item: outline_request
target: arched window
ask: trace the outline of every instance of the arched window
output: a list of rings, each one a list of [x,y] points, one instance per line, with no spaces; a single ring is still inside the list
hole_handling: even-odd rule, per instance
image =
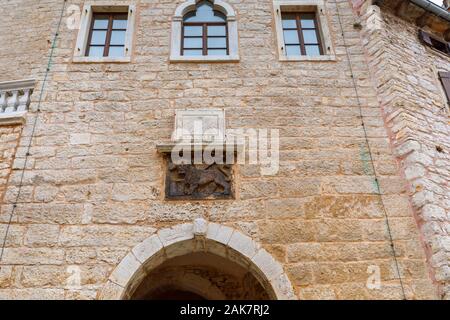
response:
[[[171,60],[176,61],[222,61],[239,60],[238,54],[237,33],[237,25],[235,13],[231,6],[220,0],[189,0],[178,7],[174,16],[172,26],[172,35]]]
[[[197,4],[196,11],[193,11],[186,14],[183,19],[183,23],[181,51],[181,55],[191,56],[224,55],[222,56],[228,55],[228,42],[226,16],[213,8],[213,4],[209,1],[205,0]]]

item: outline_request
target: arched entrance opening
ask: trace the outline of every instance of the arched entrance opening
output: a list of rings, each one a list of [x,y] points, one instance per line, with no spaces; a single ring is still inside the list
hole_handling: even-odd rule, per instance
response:
[[[253,300],[278,299],[296,299],[292,286],[281,265],[260,245],[249,237],[230,227],[208,222],[202,219],[198,219],[191,223],[177,225],[171,228],[161,230],[134,247],[131,251],[120,263],[112,273],[108,281],[99,293],[99,299],[140,299],[169,300],[194,300],[249,299]]]
[[[169,259],[149,273],[147,275],[132,294],[130,299],[149,300],[220,300],[224,299],[231,300],[269,300],[269,295],[264,287],[254,275],[245,267],[235,262],[212,253],[206,252],[196,252]]]

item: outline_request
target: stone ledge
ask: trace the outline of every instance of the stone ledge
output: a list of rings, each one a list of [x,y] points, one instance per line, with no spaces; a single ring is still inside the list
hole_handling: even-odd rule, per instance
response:
[[[24,125],[26,121],[25,117],[27,113],[27,111],[21,111],[17,112],[5,113],[0,113],[0,126],[17,125]]]
[[[192,151],[200,149],[204,151],[207,147],[213,149],[222,149],[224,152],[227,151],[227,147],[232,147],[235,153],[243,150],[245,145],[235,143],[227,145],[226,143],[221,144],[213,143],[182,143],[167,142],[161,143],[156,145],[156,148],[159,153],[164,154],[171,153],[176,146],[180,150],[190,148]]]
[[[36,81],[37,80],[31,79],[25,79],[27,80],[12,81],[0,82],[0,91],[19,90],[30,89],[34,89]]]
[[[333,62],[337,61],[337,59],[335,55],[323,55],[319,56],[280,56],[279,59],[282,62],[298,62],[302,61],[319,62],[329,61]]]
[[[131,61],[131,57],[122,57],[118,58],[108,57],[73,57],[72,62],[75,63],[130,63]]]
[[[241,57],[237,56],[170,56],[170,57],[169,61],[174,63],[191,62],[201,63],[216,62],[239,62]]]

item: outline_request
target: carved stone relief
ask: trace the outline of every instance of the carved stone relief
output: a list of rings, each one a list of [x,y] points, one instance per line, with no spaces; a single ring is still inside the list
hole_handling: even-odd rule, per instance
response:
[[[166,198],[171,199],[225,199],[233,197],[233,188],[232,184],[233,170],[232,165],[220,164],[188,164],[174,165],[169,156],[167,160],[166,185]]]

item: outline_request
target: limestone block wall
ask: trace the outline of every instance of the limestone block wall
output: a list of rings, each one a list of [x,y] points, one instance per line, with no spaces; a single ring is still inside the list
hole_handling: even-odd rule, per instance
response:
[[[43,79],[42,73],[45,69],[48,52],[51,46],[52,32],[55,28],[58,20],[61,9],[61,4],[52,0],[31,1],[29,0],[15,0],[6,2],[0,9],[0,14],[2,18],[0,22],[0,37],[3,43],[2,48],[0,48],[0,64],[1,68],[0,77],[0,82],[5,81],[28,79]]]
[[[440,296],[449,299],[450,264],[449,232],[450,192],[449,186],[450,176],[449,170],[450,166],[450,128],[448,124],[449,109],[443,89],[438,77],[438,71],[450,71],[450,58],[421,44],[418,38],[418,27],[406,18],[395,16],[391,8],[373,6],[362,12],[363,28],[362,36],[373,78],[377,87],[383,115],[396,156],[399,161],[408,184],[407,188],[426,248],[433,279],[440,285]],[[374,20],[379,24],[374,29]]]
[[[2,199],[6,189],[9,176],[11,175],[12,166],[21,132],[21,126],[17,125],[9,125],[7,126],[0,126],[0,199]]]
[[[171,16],[181,1],[141,0],[138,5],[135,45],[131,64],[89,64],[71,62],[78,30],[62,28],[28,157],[30,161],[20,186],[21,168],[31,136],[32,121],[27,121],[16,154],[14,167],[0,211],[0,222],[3,229],[11,216],[18,189],[21,193],[0,267],[0,298],[95,299],[116,266],[133,247],[161,229],[200,218],[235,228],[259,243],[281,263],[300,299],[403,299],[387,226],[388,218],[406,297],[410,299],[436,298],[437,289],[432,281],[415,219],[409,202],[407,185],[392,151],[358,31],[354,29],[356,18],[348,1],[326,1],[330,31],[336,52],[336,61],[282,62],[278,60],[271,0],[230,0],[238,15],[240,61],[233,63],[168,63]],[[238,167],[236,199],[221,201],[164,201],[164,161],[156,151],[156,144],[169,139],[172,133],[175,110],[185,108],[224,108],[229,128],[275,128],[280,130],[280,170],[276,176],[261,176],[258,166],[243,165]],[[13,58],[5,51],[16,49],[24,54],[18,63],[31,66],[27,70],[45,70],[46,62],[41,55],[49,50],[44,46],[22,50],[22,42],[12,42],[8,49],[0,45],[0,65],[8,71],[0,77],[14,77]],[[51,37],[63,1],[49,0],[38,5],[20,34],[27,40],[26,25],[35,30],[47,30],[45,37]],[[383,196],[378,195],[360,115],[361,108]],[[380,270],[381,287],[372,289],[367,284],[374,271]],[[35,0],[10,1],[12,6],[36,7]],[[355,76],[359,101],[352,80],[347,53]],[[74,287],[72,281],[79,270],[80,284]],[[83,1],[71,0],[70,4],[82,5]],[[20,10],[10,10],[12,15],[21,15]],[[9,35],[1,33],[0,40],[8,39]]]

